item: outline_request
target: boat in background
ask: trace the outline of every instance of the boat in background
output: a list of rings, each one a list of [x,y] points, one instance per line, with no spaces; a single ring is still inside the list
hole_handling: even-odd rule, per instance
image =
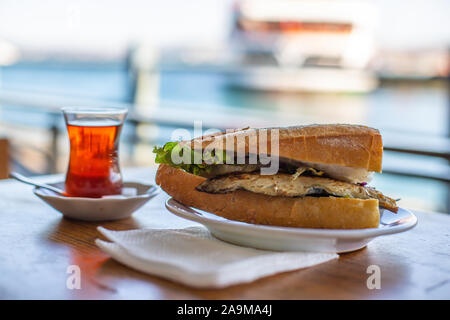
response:
[[[284,0],[243,0],[237,2],[234,8],[233,23],[231,35],[231,46],[241,68],[230,73],[230,76],[237,85],[257,89],[283,91],[336,91],[367,92],[378,86],[376,78],[368,67],[369,63],[374,54],[374,28],[376,21],[376,9],[366,1]]]

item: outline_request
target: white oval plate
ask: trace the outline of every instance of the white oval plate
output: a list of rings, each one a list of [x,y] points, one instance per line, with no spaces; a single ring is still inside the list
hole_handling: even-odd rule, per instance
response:
[[[320,229],[304,228],[282,227],[252,224],[230,220],[207,212],[188,207],[171,198],[166,201],[166,208],[175,215],[202,224],[217,238],[234,244],[262,249],[280,251],[301,251],[334,252],[339,253],[355,251],[364,247],[375,237],[407,231],[417,225],[417,218],[411,211],[401,208],[396,214],[386,210],[380,210],[381,220],[378,228],[360,229]]]
[[[33,191],[35,195],[68,218],[86,221],[98,221],[123,219],[128,217],[152,198],[158,194],[159,190],[156,186],[132,182],[124,182],[124,188],[132,188],[136,189],[136,195],[128,196],[108,196],[100,198],[72,197],[65,197],[57,194],[49,190],[41,188],[34,188]],[[59,183],[49,184],[64,190],[64,182],[57,182]]]

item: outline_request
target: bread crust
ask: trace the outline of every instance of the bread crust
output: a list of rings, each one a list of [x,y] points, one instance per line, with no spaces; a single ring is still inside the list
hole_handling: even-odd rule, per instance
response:
[[[194,188],[206,179],[161,163],[156,174],[156,182],[165,191],[176,200],[186,205],[210,212],[228,219],[257,224],[293,227],[314,228],[347,229],[373,228],[378,227],[380,218],[377,199],[364,200],[358,199],[348,199],[332,197],[306,197],[302,198],[276,197],[240,190],[225,194],[213,194],[201,192]]]
[[[233,146],[235,152],[239,151],[247,153],[261,153],[260,144],[259,133],[267,129],[267,154],[273,154],[270,139],[272,130],[278,130],[279,136],[279,157],[292,160],[328,164],[334,164],[365,169],[369,171],[381,172],[383,147],[381,135],[377,129],[359,125],[331,124],[321,125],[316,123],[315,125],[284,127],[280,128],[250,129],[235,130],[231,132],[200,137],[189,142],[193,148],[198,149],[213,148],[217,150],[226,150]],[[250,136],[255,136],[257,143],[257,147],[251,144]]]

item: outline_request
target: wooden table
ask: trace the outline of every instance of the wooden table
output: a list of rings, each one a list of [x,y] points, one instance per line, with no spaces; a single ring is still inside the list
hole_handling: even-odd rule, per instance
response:
[[[8,177],[9,165],[9,145],[8,140],[4,137],[0,136],[0,179],[4,179]]]
[[[450,216],[436,213],[415,212],[419,219],[418,227],[404,233],[375,239],[368,247],[354,253],[342,254],[339,259],[310,268],[264,278],[249,284],[238,285],[219,290],[206,290],[194,289],[153,276],[134,271],[112,260],[95,246],[94,240],[100,236],[95,227],[100,225],[111,229],[122,230],[149,227],[182,227],[191,224],[167,212],[163,206],[166,195],[162,193],[128,219],[115,222],[90,223],[67,220],[32,194],[31,187],[10,180],[0,181],[0,298],[7,299],[209,299],[406,299],[426,298],[435,299],[450,298]],[[66,282],[69,276],[66,269],[71,265],[79,265],[81,270],[81,290],[67,290]],[[366,271],[369,265],[378,265],[381,269],[381,289],[368,290],[366,283],[369,276]],[[153,181],[154,169],[143,168],[123,171],[127,180]]]

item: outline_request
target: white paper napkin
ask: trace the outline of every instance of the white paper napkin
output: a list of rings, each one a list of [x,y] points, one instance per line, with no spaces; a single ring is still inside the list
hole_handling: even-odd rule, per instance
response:
[[[282,272],[308,267],[337,258],[338,254],[303,252],[275,252],[242,247],[221,241],[213,237],[205,227],[190,227],[182,229],[143,229],[127,231],[113,231],[100,227],[98,229],[111,243],[97,239],[96,244],[113,258],[123,264],[140,271],[155,275],[194,287],[213,287],[218,288],[240,283],[250,282],[259,278]]]

